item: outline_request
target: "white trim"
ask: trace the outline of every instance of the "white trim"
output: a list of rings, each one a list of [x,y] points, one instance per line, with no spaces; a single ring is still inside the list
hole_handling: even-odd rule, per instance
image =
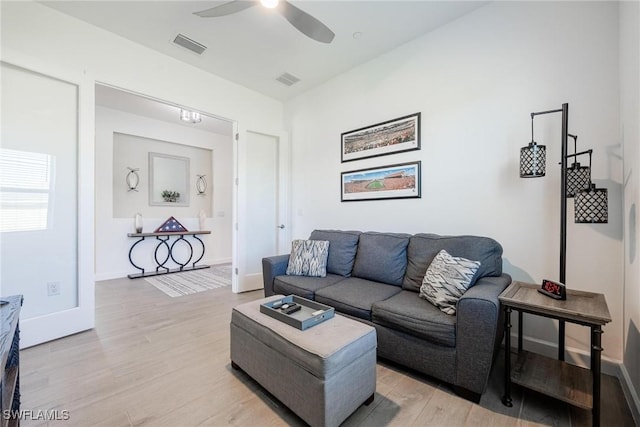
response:
[[[131,270],[122,271],[118,271],[95,274],[94,280],[97,282],[107,280],[127,278],[128,275],[138,273],[139,271],[132,267]],[[232,258],[219,258],[214,260],[201,260],[197,265],[210,265],[212,266],[232,263]]]
[[[634,387],[632,381],[626,368],[624,364],[620,364],[620,373],[619,377],[623,391],[632,414],[632,416],[636,425],[640,425],[640,397]]]
[[[29,57],[8,49],[3,49],[1,62],[38,74],[72,84],[78,88],[77,97],[77,206],[76,214],[77,218],[77,307],[33,318],[21,320],[21,332],[20,349],[94,328],[95,324],[95,287],[94,276],[95,270],[94,213],[95,179],[94,175],[95,167],[95,98],[94,79],[85,71],[81,73],[75,72]]]

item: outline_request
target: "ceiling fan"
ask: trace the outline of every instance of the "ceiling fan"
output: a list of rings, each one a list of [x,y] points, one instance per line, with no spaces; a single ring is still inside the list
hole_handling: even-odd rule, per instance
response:
[[[331,43],[335,35],[329,28],[317,19],[285,0],[280,1],[276,0],[255,0],[251,1],[241,0],[234,0],[215,7],[193,13],[204,18],[225,16],[239,12],[256,5],[260,3],[265,7],[275,9],[297,29],[307,36],[317,41],[324,43]]]

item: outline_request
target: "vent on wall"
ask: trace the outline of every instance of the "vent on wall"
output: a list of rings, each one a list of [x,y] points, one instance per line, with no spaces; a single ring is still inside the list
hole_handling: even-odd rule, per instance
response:
[[[173,43],[185,48],[199,55],[201,55],[207,48],[207,47],[187,37],[182,34],[178,34],[173,41]]]
[[[296,83],[300,81],[300,79],[293,75],[285,72],[286,73],[284,73],[275,79],[286,86],[291,86]]]

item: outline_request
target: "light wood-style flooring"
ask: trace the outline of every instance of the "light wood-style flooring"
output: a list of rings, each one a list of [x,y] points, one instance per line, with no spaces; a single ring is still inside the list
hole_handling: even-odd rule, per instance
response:
[[[231,369],[229,357],[229,323],[232,306],[262,297],[262,291],[234,295],[228,287],[171,299],[143,280],[127,278],[100,282],[96,286],[96,329],[21,351],[21,378],[22,410],[69,410],[69,421],[22,421],[22,426],[46,425],[57,426],[266,426],[305,425],[302,421],[244,373]],[[568,407],[532,392],[513,387],[514,406],[510,409],[501,404],[503,370],[499,357],[491,376],[489,388],[478,405],[456,396],[447,385],[382,361],[377,365],[377,389],[373,404],[359,408],[343,425],[350,426],[591,426],[590,412]],[[634,426],[617,378],[603,376],[603,426]]]

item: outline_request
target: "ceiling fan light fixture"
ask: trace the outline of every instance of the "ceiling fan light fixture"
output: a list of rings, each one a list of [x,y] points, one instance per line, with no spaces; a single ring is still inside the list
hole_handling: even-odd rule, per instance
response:
[[[272,9],[277,7],[279,3],[279,0],[260,0],[260,3],[266,8]]]

